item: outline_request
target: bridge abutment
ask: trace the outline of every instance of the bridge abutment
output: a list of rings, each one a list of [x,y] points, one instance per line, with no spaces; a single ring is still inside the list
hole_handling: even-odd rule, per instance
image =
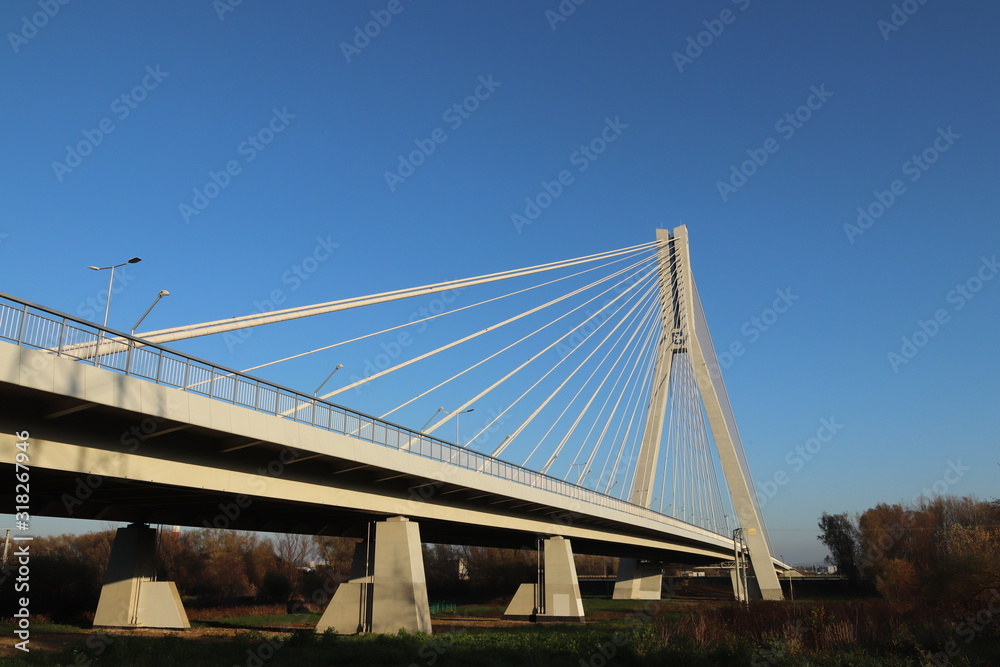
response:
[[[660,600],[662,585],[662,568],[659,564],[642,562],[629,558],[620,558],[617,577],[612,599],[621,600]]]
[[[94,620],[94,627],[111,627],[134,628],[142,627],[186,629],[190,626],[174,582],[154,580],[155,566],[156,532],[153,528],[140,524],[133,524],[117,530],[105,573],[104,581]]]
[[[503,618],[511,620],[528,620],[542,622],[582,622],[584,618],[584,611],[570,540],[557,536],[543,540],[542,560],[538,583],[522,583],[504,613]]]
[[[366,540],[358,544],[355,551],[350,580],[339,586],[316,628],[318,632],[331,628],[339,634],[380,633],[395,633],[401,629],[430,634],[432,630],[418,524],[403,517],[395,517],[376,523],[373,544]]]

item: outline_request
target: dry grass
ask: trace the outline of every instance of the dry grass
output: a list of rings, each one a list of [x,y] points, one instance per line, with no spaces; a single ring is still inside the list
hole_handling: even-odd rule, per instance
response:
[[[286,614],[286,604],[267,604],[265,605],[192,608],[186,610],[189,620],[195,621],[214,620],[228,618],[237,618],[249,616],[272,616]]]
[[[749,607],[736,604],[709,607],[675,616],[664,615],[655,619],[654,628],[658,639],[664,644],[679,641],[700,644],[725,642],[735,637],[746,639],[758,646],[782,645],[789,652],[830,653],[849,647],[876,653],[889,651],[915,654],[927,649],[936,650],[952,637],[962,617],[947,610],[926,605],[897,606],[881,599],[839,602],[773,603],[753,603]],[[997,630],[995,618],[993,628],[983,628],[982,636],[995,636]]]

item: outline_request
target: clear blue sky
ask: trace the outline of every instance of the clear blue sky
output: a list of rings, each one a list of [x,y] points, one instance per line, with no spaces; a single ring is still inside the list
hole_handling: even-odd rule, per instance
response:
[[[1000,67],[995,32],[1000,6],[984,2],[902,2],[914,13],[893,15],[893,3],[855,0],[833,3],[746,0],[685,3],[589,0],[561,20],[557,1],[481,3],[413,0],[362,2],[71,2],[44,16],[44,2],[9,0],[0,6],[2,88],[2,291],[98,321],[106,277],[84,269],[141,256],[112,300],[111,325],[127,331],[161,288],[172,293],[146,321],[154,329],[252,312],[276,289],[293,306],[551,261],[651,241],[655,228],[688,224],[698,285],[718,349],[742,341],[745,350],[726,371],[727,386],[758,485],[787,473],[764,508],[776,551],[797,562],[820,560],[825,552],[814,537],[818,515],[908,499],[943,478],[951,461],[968,467],[947,491],[997,497],[1000,282],[990,261],[1000,252],[997,113]],[[234,347],[221,339],[188,344],[184,349],[237,368],[276,357],[289,339],[313,342],[316,328],[338,326],[330,320],[273,333],[262,331]],[[510,218],[564,169],[574,178],[532,224],[519,227]],[[801,467],[794,453],[830,418],[844,427]],[[937,313],[942,321],[904,365],[887,358]],[[592,161],[574,163],[574,153],[611,122],[617,139]],[[435,149],[410,176],[386,180],[417,142]],[[771,306],[779,289],[799,298],[764,331],[751,322]],[[311,391],[336,359],[328,358],[282,382]],[[286,274],[324,244],[338,246],[304,281]],[[463,117],[447,110],[479,91],[476,109]],[[377,17],[385,22],[367,42],[356,35]],[[198,201],[213,172],[225,186]],[[860,206],[877,214],[856,228]]]

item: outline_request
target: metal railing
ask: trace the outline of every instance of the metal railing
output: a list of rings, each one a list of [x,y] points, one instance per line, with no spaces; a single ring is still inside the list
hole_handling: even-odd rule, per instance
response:
[[[635,504],[452,444],[426,434],[215,364],[80,319],[0,292],[0,338],[21,346],[42,350],[126,375],[132,376],[377,444],[577,500],[663,523],[679,523],[713,532]]]

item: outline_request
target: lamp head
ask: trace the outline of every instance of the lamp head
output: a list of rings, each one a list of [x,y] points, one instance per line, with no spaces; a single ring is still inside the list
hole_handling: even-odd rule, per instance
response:
[[[141,261],[141,257],[133,257],[127,261],[128,264],[132,264],[137,263]]]
[[[97,271],[101,270],[100,269],[100,267],[94,266],[87,266],[86,268]]]
[[[169,296],[170,292],[166,290],[160,290],[158,294],[158,297],[162,297]]]

